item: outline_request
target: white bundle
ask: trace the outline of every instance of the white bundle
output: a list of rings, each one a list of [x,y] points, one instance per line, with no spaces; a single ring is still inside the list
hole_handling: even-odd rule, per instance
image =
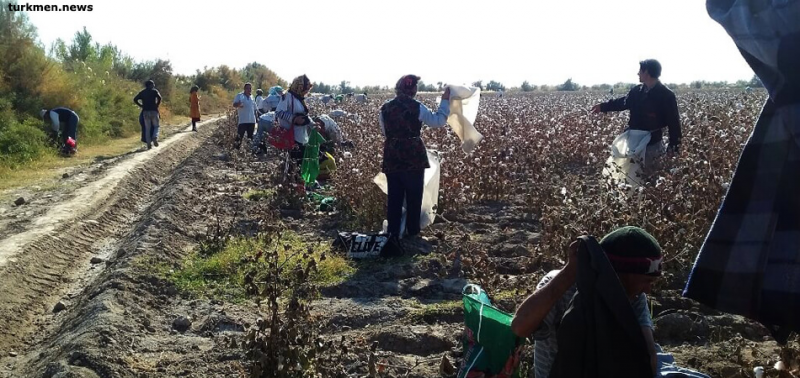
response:
[[[447,121],[451,128],[462,142],[462,149],[466,154],[471,154],[483,138],[482,134],[477,131],[473,125],[477,117],[480,95],[480,88],[457,86],[449,86],[450,90],[450,114]]]
[[[606,161],[606,168],[603,169],[603,176],[608,178],[613,182],[619,184],[627,184],[634,188],[642,184],[639,177],[642,167],[645,163],[645,158],[647,146],[651,138],[650,132],[641,130],[628,130],[616,137],[612,145],[612,156]]]

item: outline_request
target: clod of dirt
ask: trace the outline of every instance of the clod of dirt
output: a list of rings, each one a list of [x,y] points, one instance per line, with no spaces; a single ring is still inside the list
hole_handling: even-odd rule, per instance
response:
[[[62,176],[63,179],[69,178],[70,177],[69,173],[64,173]]]
[[[655,335],[657,339],[667,341],[678,342],[678,343],[695,339],[699,337],[703,338],[708,336],[709,332],[709,327],[707,323],[701,319],[695,322],[689,315],[681,313],[671,313],[661,316],[655,320]]]
[[[104,262],[105,260],[99,257],[93,257],[90,261],[91,264],[100,264]]]
[[[43,378],[52,378],[57,375],[61,375],[68,369],[62,363],[53,362],[48,364],[43,374]]]
[[[456,372],[454,367],[449,360],[446,355],[443,355],[440,364],[439,372],[441,376],[447,377],[455,375]]]
[[[172,325],[174,329],[181,333],[185,332],[191,327],[192,323],[191,319],[185,316],[180,316],[173,321]]]
[[[19,197],[14,203],[16,206],[20,206],[26,203],[26,201],[23,197]]]
[[[64,301],[59,301],[54,307],[53,309],[53,313],[57,313],[62,311],[66,309],[66,304]]]

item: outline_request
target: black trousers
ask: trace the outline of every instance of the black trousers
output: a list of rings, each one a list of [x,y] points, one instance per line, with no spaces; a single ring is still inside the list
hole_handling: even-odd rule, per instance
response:
[[[241,142],[246,132],[249,139],[252,140],[254,135],[255,127],[255,123],[239,123],[237,130],[237,136],[235,144],[235,148],[238,149],[240,148]]]
[[[424,170],[412,170],[386,173],[388,188],[388,196],[387,213],[388,227],[387,231],[392,235],[400,237],[400,225],[402,218],[402,210],[404,199],[406,204],[406,222],[405,227],[408,235],[413,236],[419,234],[420,228],[421,209],[424,183]]]

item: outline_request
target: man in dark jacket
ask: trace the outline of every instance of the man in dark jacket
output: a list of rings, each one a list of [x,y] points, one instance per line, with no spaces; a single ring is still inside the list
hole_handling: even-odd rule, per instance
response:
[[[669,146],[667,150],[669,155],[678,154],[682,136],[679,113],[675,94],[659,81],[662,69],[660,63],[652,58],[640,62],[640,69],[638,73],[640,84],[632,89],[626,96],[596,105],[592,109],[592,113],[629,110],[630,114],[628,129],[650,131],[651,138],[648,144],[645,160],[646,164],[664,154],[664,143],[662,137],[662,129],[667,126],[669,133]]]
[[[158,148],[158,132],[160,117],[158,108],[162,100],[160,93],[155,89],[155,85],[152,80],[148,80],[145,84],[145,88],[134,97],[133,102],[142,109],[142,116],[144,120],[144,139],[148,149],[151,149],[153,144]]]
[[[536,378],[546,378],[557,372],[559,367],[574,365],[576,369],[596,369],[598,366],[589,366],[591,360],[609,367],[618,361],[620,369],[629,368],[647,372],[652,377],[657,367],[657,356],[653,333],[653,326],[648,309],[646,293],[650,292],[652,283],[661,275],[662,252],[658,242],[647,232],[637,227],[621,227],[607,235],[600,241],[599,246],[613,269],[588,274],[593,281],[587,287],[592,290],[581,291],[582,282],[578,277],[585,274],[587,267],[600,266],[589,253],[578,256],[579,241],[573,242],[569,248],[568,262],[563,269],[550,272],[540,281],[536,291],[523,302],[517,310],[511,325],[513,332],[520,337],[534,336],[535,342],[534,366]],[[560,327],[567,323],[571,307],[580,303],[585,306],[574,311],[585,311],[577,317],[577,322],[585,320],[584,314],[591,313],[591,325],[603,324],[599,331],[616,336],[603,340],[591,339],[596,343],[607,346],[594,355],[586,355],[589,348],[585,340],[565,344],[566,340],[579,340],[583,337],[596,336],[589,327],[580,327],[573,318],[569,327]],[[603,350],[627,350],[633,353],[604,358],[599,361],[591,359],[602,354]],[[600,300],[613,306],[601,306],[593,311],[586,311],[586,305]],[[583,296],[582,300],[573,299],[579,291]],[[615,314],[602,313],[605,308],[610,308]],[[612,304],[607,301],[610,296],[618,301]],[[587,362],[576,362],[570,359],[582,360]],[[586,263],[592,257],[592,263]]]

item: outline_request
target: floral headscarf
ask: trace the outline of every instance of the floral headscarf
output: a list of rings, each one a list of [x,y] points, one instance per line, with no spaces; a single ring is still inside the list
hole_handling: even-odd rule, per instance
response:
[[[297,98],[302,99],[303,97],[303,93],[307,90],[313,87],[310,81],[306,75],[302,75],[295,78],[291,83],[289,91]]]
[[[417,85],[421,78],[415,75],[405,75],[398,80],[395,89],[397,96],[405,96],[413,98],[416,94],[417,90]]]

